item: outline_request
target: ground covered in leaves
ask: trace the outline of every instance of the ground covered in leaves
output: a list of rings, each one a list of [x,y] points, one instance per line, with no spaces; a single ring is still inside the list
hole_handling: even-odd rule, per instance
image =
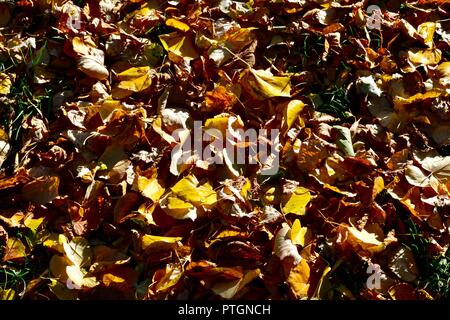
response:
[[[260,0],[247,1],[221,0],[123,1],[1,0],[0,11],[0,299],[449,299],[450,185],[450,87],[450,5],[443,0],[394,1]],[[214,129],[279,129],[280,169],[276,175],[262,175],[263,163],[236,166],[230,161],[215,165],[192,157],[188,164],[177,164],[171,154],[178,143],[171,134],[175,129],[191,130],[194,119]],[[367,12],[369,4],[381,8],[381,15],[375,18]],[[249,141],[238,146],[248,150],[256,141]]]

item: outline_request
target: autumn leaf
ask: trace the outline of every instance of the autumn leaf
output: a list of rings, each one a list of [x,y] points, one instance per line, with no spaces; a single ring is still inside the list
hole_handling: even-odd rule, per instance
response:
[[[182,238],[180,237],[169,237],[149,235],[143,235],[141,239],[141,248],[143,251],[150,252],[164,251],[175,247],[178,241],[182,240]]]
[[[191,28],[186,24],[185,23],[173,18],[170,18],[166,20],[166,25],[174,28],[184,32],[188,31]]]
[[[6,95],[10,93],[11,85],[12,87],[12,82],[10,78],[7,74],[3,73],[0,73],[0,95]]]
[[[185,58],[189,60],[195,59],[199,56],[191,40],[188,36],[180,34],[174,31],[173,33],[161,35],[159,38],[165,50],[178,56]]]
[[[309,190],[303,187],[299,187],[294,190],[292,194],[288,195],[283,195],[283,202],[282,209],[283,213],[287,214],[292,213],[299,215],[303,215],[307,212],[305,210],[307,205],[311,199],[311,195]]]
[[[126,70],[118,74],[117,77],[120,81],[115,88],[115,92],[113,93],[113,97],[120,99],[130,95],[134,92],[139,92],[145,90],[151,86],[152,82],[152,78],[153,72],[151,68],[147,66],[148,67],[134,67]]]
[[[22,259],[27,255],[25,246],[20,239],[11,237],[7,240],[6,246],[4,250],[3,259],[4,262],[13,260]]]
[[[294,267],[289,274],[287,281],[295,295],[297,299],[308,297],[308,292],[310,285],[309,283],[310,279],[310,268],[306,260],[301,260],[299,264]]]
[[[290,85],[290,78],[285,76],[275,76],[268,70],[262,70],[246,69],[241,73],[240,78],[240,82],[244,89],[254,98],[260,100],[273,97],[290,97],[291,86]]]

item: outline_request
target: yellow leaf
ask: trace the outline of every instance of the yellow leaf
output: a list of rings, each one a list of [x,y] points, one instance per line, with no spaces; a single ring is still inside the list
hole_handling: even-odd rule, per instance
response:
[[[77,300],[78,298],[78,291],[67,288],[65,284],[63,284],[55,279],[50,279],[49,289],[52,291],[59,300]]]
[[[153,130],[161,136],[164,140],[170,144],[175,143],[177,143],[177,140],[171,135],[165,132],[162,128],[162,118],[159,116],[153,121],[152,126]]]
[[[308,296],[310,273],[310,268],[308,264],[304,258],[302,261],[293,268],[291,270],[287,279],[287,282],[290,286],[296,298],[304,298]]]
[[[228,127],[229,117],[228,115],[224,116],[220,115],[213,118],[206,119],[204,129],[206,131],[209,129],[216,129],[218,130],[225,136],[226,131]]]
[[[146,75],[150,72],[151,68],[149,66],[146,66],[142,67],[133,67],[126,70],[116,75],[121,80],[130,80]]]
[[[198,53],[196,51],[191,39],[189,37],[180,34],[176,32],[172,32],[174,33],[160,35],[159,38],[165,50],[169,52],[185,58],[189,60],[195,59],[199,57]]]
[[[85,271],[81,269],[78,265],[72,265],[66,267],[66,272],[69,280],[72,281],[75,286],[79,288],[87,287],[88,288],[92,288],[98,285],[99,284],[95,277],[87,277]]]
[[[160,183],[156,177],[157,176],[150,178],[150,179],[143,176],[139,176],[138,179],[138,188],[142,195],[150,199],[155,202],[158,201],[165,191],[165,189]]]
[[[15,295],[15,291],[12,289],[4,289],[0,288],[0,300],[14,300]]]
[[[246,69],[241,73],[241,77],[240,82],[244,89],[254,98],[260,100],[273,97],[290,97],[290,93],[291,89],[290,84],[290,77],[285,77],[275,76],[268,70],[262,70]]]
[[[168,202],[167,207],[172,210],[181,209],[188,209],[193,207],[193,205],[191,203],[187,202],[184,201],[175,197],[168,197]]]
[[[175,285],[181,278],[184,272],[181,266],[171,267],[173,266],[167,265],[166,266],[166,272],[164,276],[159,281],[156,287],[156,291],[159,292],[164,292],[166,291]]]
[[[87,240],[81,237],[74,237],[69,241],[65,236],[61,235],[60,238],[60,242],[62,243],[66,257],[70,261],[77,266],[83,266],[87,264],[90,260],[92,255],[92,252],[90,248],[89,243]]]
[[[436,48],[428,49],[418,49],[416,48],[409,51],[408,52],[408,57],[409,61],[415,65],[434,65],[438,64],[441,59],[442,54],[440,50]]]
[[[145,67],[134,67],[127,70],[117,75],[121,82],[117,86],[118,89],[128,90],[132,92],[139,92],[144,90],[150,87],[152,83],[152,69],[147,66]]]
[[[190,28],[188,25],[180,21],[173,18],[170,18],[166,20],[166,25],[177,29],[184,32],[188,31]]]
[[[439,78],[439,81],[441,85],[446,86],[450,85],[450,62],[442,62],[436,69],[436,73]]]
[[[265,204],[277,205],[280,203],[281,199],[281,192],[280,188],[276,187],[269,187],[265,192],[263,198]]]
[[[0,73],[0,95],[6,95],[10,93],[10,89],[12,85],[12,83],[11,79],[8,75],[4,73]]]
[[[376,253],[384,250],[387,244],[396,240],[395,238],[386,238],[384,242],[379,241],[374,233],[370,233],[365,230],[359,230],[354,227],[346,226],[348,233],[348,241],[351,245],[355,247],[359,247],[362,249],[371,253]]]
[[[424,42],[428,47],[432,47],[433,45],[433,38],[436,28],[436,24],[433,22],[425,22],[418,26],[417,30],[420,35],[424,40]]]
[[[163,251],[168,250],[174,247],[177,243],[177,242],[182,240],[182,238],[180,237],[169,237],[149,235],[144,235],[141,239],[141,246],[142,250],[150,252],[159,251]]]
[[[44,238],[43,245],[44,246],[51,249],[56,251],[60,253],[64,253],[64,249],[62,244],[63,243],[59,241],[59,235],[56,233],[51,233],[50,235]]]
[[[195,207],[191,203],[187,202],[175,197],[168,197],[166,203],[160,207],[169,215],[176,219],[187,219],[189,218],[194,221],[197,217],[197,211]]]
[[[304,227],[302,227],[299,219],[296,219],[293,224],[291,228],[291,239],[293,244],[295,245],[299,245],[304,246],[305,244],[305,236],[308,230],[308,228]]]
[[[125,281],[125,279],[111,273],[107,273],[103,275],[102,280],[102,281],[105,286],[109,286],[114,283],[117,284],[124,283]]]
[[[204,183],[203,185],[199,185],[199,183],[196,177],[192,175],[188,175],[179,181],[171,188],[172,192],[180,198],[197,206],[202,205],[210,205],[214,204],[217,200],[217,194],[209,183]]]
[[[301,187],[297,187],[295,191],[290,195],[284,195],[283,197],[285,201],[283,201],[284,203],[282,210],[284,214],[293,213],[299,215],[305,215],[305,209],[311,198],[310,192],[307,188]]]
[[[344,190],[342,190],[335,186],[325,183],[324,182],[323,186],[326,190],[327,189],[331,190],[339,194],[345,195],[349,197],[355,197],[357,195],[356,193],[352,193]]]
[[[211,240],[205,242],[205,247],[207,248],[214,244],[215,243],[225,238],[239,237],[246,237],[249,235],[248,234],[244,232],[231,229],[227,229],[222,231]]]
[[[442,92],[436,91],[428,91],[428,92],[421,94],[423,93],[418,93],[414,95],[407,98],[402,98],[404,97],[397,96],[393,98],[394,105],[397,107],[404,105],[410,104],[423,101],[427,99],[433,99],[442,95]]]
[[[281,127],[283,132],[286,133],[291,127],[298,117],[299,113],[303,110],[304,106],[305,106],[303,102],[299,100],[293,100],[283,104],[282,106],[284,109],[283,117]]]
[[[380,176],[379,176],[374,179],[373,194],[373,198],[375,198],[384,188],[385,187],[383,178]]]
[[[143,203],[138,209],[139,214],[144,218],[145,218],[146,222],[151,225],[157,225],[153,217],[153,213],[157,205],[157,203],[153,203],[149,205],[148,203]]]
[[[23,222],[26,227],[27,227],[35,234],[38,228],[42,223],[44,219],[43,217],[35,219],[30,216],[28,216]]]
[[[9,237],[7,243],[6,242],[6,247],[4,250],[3,260],[4,262],[12,260],[23,259],[26,255],[26,249],[24,245],[19,238]]]

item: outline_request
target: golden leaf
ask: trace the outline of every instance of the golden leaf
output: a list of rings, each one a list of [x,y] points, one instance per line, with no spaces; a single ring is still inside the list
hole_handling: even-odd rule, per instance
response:
[[[284,198],[282,209],[283,213],[287,214],[292,213],[299,215],[305,215],[305,209],[307,205],[311,199],[310,191],[306,188],[302,187],[297,187],[293,193],[289,195],[283,195],[283,200]]]
[[[441,50],[437,49],[438,48],[426,49],[418,49],[416,48],[409,51],[408,52],[408,57],[409,61],[415,65],[435,65],[439,63],[441,59],[442,54]]]
[[[168,250],[176,246],[177,242],[182,240],[182,238],[180,237],[169,237],[149,235],[144,235],[141,239],[141,249],[148,252],[163,251]]]
[[[12,237],[10,237],[7,242],[6,245],[4,252],[3,259],[4,262],[12,260],[23,259],[26,255],[26,249],[24,245],[20,239]]]
[[[178,20],[173,18],[170,18],[166,20],[166,25],[174,28],[184,32],[188,31],[190,28],[188,25]]]
[[[245,69],[241,74],[240,82],[244,89],[254,98],[260,100],[273,97],[290,97],[291,86],[290,85],[290,77],[284,76],[275,76],[268,70],[263,70]]]
[[[304,246],[305,244],[305,237],[308,230],[308,228],[304,227],[302,227],[299,219],[296,219],[293,224],[291,228],[291,239],[293,244],[295,245],[299,245]]]
[[[291,270],[287,279],[287,282],[290,286],[296,298],[304,298],[308,296],[308,291],[310,286],[309,282],[310,276],[310,268],[308,264],[304,258],[303,260],[293,268]]]
[[[174,33],[165,34],[158,36],[165,50],[169,52],[190,60],[198,58],[199,56],[190,38],[184,35],[182,35],[176,32],[172,32]]]
[[[10,91],[12,84],[11,78],[6,74],[4,73],[0,73],[0,95],[6,95],[10,93]]]
[[[150,199],[155,202],[158,201],[165,191],[165,189],[158,180],[156,176],[156,175],[148,179],[147,177],[141,176],[138,177],[138,189],[142,194],[144,196]]]

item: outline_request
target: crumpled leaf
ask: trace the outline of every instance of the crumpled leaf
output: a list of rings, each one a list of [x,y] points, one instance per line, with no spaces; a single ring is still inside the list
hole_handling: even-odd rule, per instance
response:
[[[360,230],[352,226],[343,226],[346,236],[346,241],[355,247],[363,250],[372,254],[385,250],[386,246],[391,243],[396,241],[396,238],[392,236],[387,237],[382,241],[378,240],[376,234],[368,232],[364,229]]]
[[[78,67],[82,72],[91,77],[99,80],[103,80],[109,77],[109,72],[103,64],[101,60],[94,56],[84,56],[78,59]]]

